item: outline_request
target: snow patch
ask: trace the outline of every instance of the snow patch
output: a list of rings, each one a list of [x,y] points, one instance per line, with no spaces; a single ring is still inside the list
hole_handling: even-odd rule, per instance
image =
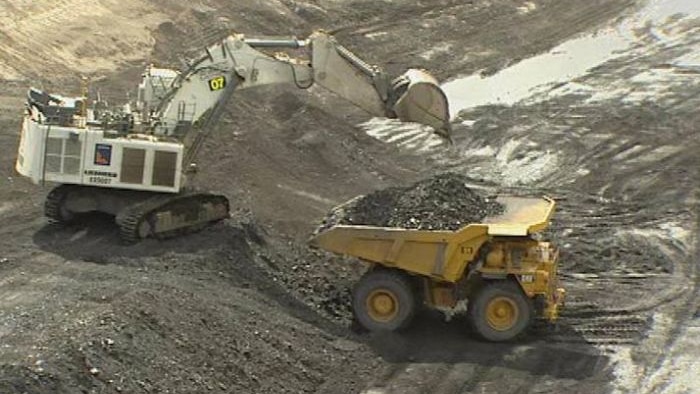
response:
[[[497,152],[492,146],[488,145],[479,148],[475,148],[464,151],[463,156],[467,157],[480,156],[484,156],[488,157],[491,156],[495,156]]]
[[[441,43],[443,44],[437,45],[426,51],[418,55],[420,57],[426,60],[431,60],[437,55],[443,54],[449,52],[453,46],[448,43]]]
[[[379,37],[384,36],[388,34],[388,32],[384,31],[379,31],[377,32],[373,32],[364,34],[365,37],[371,39],[375,39]]]
[[[518,13],[522,15],[528,14],[529,13],[537,9],[537,5],[533,2],[531,1],[527,1],[521,6],[517,7]]]
[[[370,136],[386,143],[392,143],[402,149],[424,153],[445,145],[447,142],[441,137],[435,134],[431,127],[417,123],[403,122],[397,119],[375,117],[357,126],[364,131]]]

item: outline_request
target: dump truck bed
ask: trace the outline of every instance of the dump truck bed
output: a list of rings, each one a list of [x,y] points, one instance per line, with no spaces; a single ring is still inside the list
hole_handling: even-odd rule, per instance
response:
[[[555,206],[554,201],[546,197],[542,198],[504,197],[497,198],[497,202],[501,203],[504,207],[504,212],[498,215],[486,217],[482,223],[488,226],[488,234],[495,236],[523,236],[544,230],[548,225]]]
[[[353,256],[370,262],[398,268],[414,273],[450,282],[458,281],[469,262],[474,259],[481,245],[493,236],[524,236],[544,230],[548,225],[554,210],[555,202],[548,198],[532,198],[503,196],[496,199],[505,207],[502,214],[487,217],[480,223],[468,224],[455,231],[420,230],[357,225],[338,225],[316,235],[311,241],[311,245],[338,254]]]

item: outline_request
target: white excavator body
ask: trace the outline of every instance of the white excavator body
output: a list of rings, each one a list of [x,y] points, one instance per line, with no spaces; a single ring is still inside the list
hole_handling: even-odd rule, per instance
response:
[[[157,137],[141,134],[120,135],[96,126],[87,125],[80,127],[75,124],[66,124],[62,125],[38,120],[42,116],[37,109],[32,109],[33,114],[25,117],[22,126],[16,168],[17,172],[37,183],[49,182],[66,184],[87,185],[100,187],[175,193],[179,192],[182,181],[181,173],[184,148],[183,143],[166,141]],[[77,117],[76,124],[85,123],[83,118]]]

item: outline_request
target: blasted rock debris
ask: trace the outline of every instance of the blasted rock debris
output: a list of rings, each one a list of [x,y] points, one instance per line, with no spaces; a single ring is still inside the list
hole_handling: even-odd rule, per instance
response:
[[[320,230],[325,229],[337,224],[364,225],[429,230],[456,230],[470,223],[478,223],[488,216],[503,213],[503,206],[495,200],[481,195],[468,187],[466,177],[453,173],[444,173],[418,182],[406,187],[393,187],[377,191],[355,199],[333,210],[325,219]]]

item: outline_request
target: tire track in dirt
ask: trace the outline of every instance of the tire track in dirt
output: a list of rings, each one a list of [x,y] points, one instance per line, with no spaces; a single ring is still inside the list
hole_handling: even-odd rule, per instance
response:
[[[694,197],[691,202],[695,215],[695,225],[693,234],[692,247],[693,253],[688,255],[688,259],[682,266],[682,275],[687,281],[683,292],[677,297],[675,310],[666,312],[672,317],[673,324],[659,344],[654,344],[654,349],[661,347],[663,351],[643,349],[641,352],[651,367],[637,383],[635,389],[642,393],[672,393],[683,392],[697,388],[696,374],[698,366],[698,361],[692,350],[700,335],[699,311],[700,279],[698,265],[700,265],[700,247],[697,234],[700,234],[700,218],[697,214],[700,194],[700,187],[696,186]],[[696,166],[695,177],[695,185],[700,184],[700,174]]]

